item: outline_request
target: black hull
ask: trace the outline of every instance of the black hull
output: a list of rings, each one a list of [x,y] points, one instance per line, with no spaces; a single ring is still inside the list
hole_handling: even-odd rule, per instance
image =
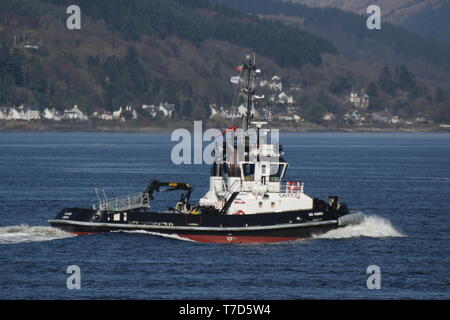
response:
[[[324,211],[308,210],[279,213],[270,213],[240,216],[220,215],[187,215],[175,213],[130,212],[114,213],[103,212],[99,215],[95,210],[72,208],[62,210],[55,219],[49,221],[50,225],[68,232],[79,234],[103,233],[104,232],[142,230],[159,234],[176,236],[200,242],[231,243],[252,243],[285,241],[310,238],[346,224],[342,222],[347,220],[352,222],[359,220],[345,218],[351,216],[346,208],[339,210],[328,210]]]

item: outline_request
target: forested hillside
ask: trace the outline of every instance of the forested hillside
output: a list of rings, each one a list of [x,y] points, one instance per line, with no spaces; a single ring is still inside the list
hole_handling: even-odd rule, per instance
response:
[[[304,4],[314,7],[333,7],[359,14],[365,14],[368,6],[373,4],[381,6],[382,20],[388,22],[405,27],[410,30],[423,35],[446,41],[450,43],[450,0],[397,0],[393,1],[371,0],[277,0]]]
[[[119,0],[115,1],[99,0],[80,0],[76,3],[82,8],[83,22],[81,31],[70,31],[65,28],[66,10],[71,1],[59,0],[1,0],[0,5],[0,37],[2,45],[0,71],[2,75],[0,104],[32,103],[42,105],[52,105],[59,108],[76,103],[89,109],[106,108],[132,103],[149,103],[161,100],[170,100],[179,106],[188,101],[189,105],[196,104],[203,115],[206,111],[209,101],[224,97],[231,91],[225,80],[235,64],[241,61],[237,55],[228,55],[226,51],[244,52],[255,51],[258,56],[270,59],[278,67],[300,68],[303,64],[321,65],[321,53],[335,54],[336,50],[330,42],[306,32],[302,32],[277,22],[265,20],[201,0]],[[23,50],[19,43],[32,40],[40,44],[39,50]],[[18,42],[13,49],[14,36]]]
[[[371,40],[376,41],[391,48],[396,52],[410,58],[419,58],[446,69],[450,73],[450,44],[433,39],[423,37],[390,23],[383,23],[382,28],[379,32],[374,32],[365,27],[367,16],[362,16],[349,12],[343,11],[333,7],[315,8],[309,7],[305,5],[288,2],[281,2],[270,0],[211,0],[218,3],[223,3],[249,13],[269,15],[278,15],[291,16],[301,18],[305,26],[313,26],[320,25],[321,28],[328,30],[339,30],[343,33],[348,33],[356,35],[360,41],[367,40]]]
[[[383,22],[381,30],[369,30],[366,26],[367,15],[359,15],[332,7],[314,8],[289,2],[269,0],[210,0],[219,3],[224,3],[240,10],[296,27],[302,31],[309,31],[330,41],[340,53],[336,56],[327,56],[324,64],[317,68],[302,68],[302,80],[316,85],[316,90],[305,90],[303,100],[310,103],[322,100],[324,108],[329,111],[342,113],[346,106],[342,104],[351,88],[364,90],[371,96],[369,110],[373,111],[387,109],[395,114],[405,117],[416,115],[424,115],[437,121],[450,121],[450,104],[448,99],[450,88],[450,44],[434,39],[424,37],[392,24]]]
[[[210,104],[230,105],[234,88],[228,79],[237,72],[233,70],[248,53],[255,52],[258,64],[264,68],[263,78],[269,79],[274,75],[280,76],[285,88],[298,84],[294,94],[296,110],[308,120],[320,122],[325,111],[339,115],[352,110],[347,100],[352,89],[366,91],[370,96],[369,111],[388,110],[403,117],[425,116],[437,122],[450,121],[448,97],[450,89],[450,44],[423,37],[385,22],[381,31],[367,30],[365,17],[332,8],[319,9],[290,3],[265,0],[76,0],[82,12],[82,30],[68,30],[66,26],[67,8],[74,1],[62,0],[0,0],[0,107],[24,104],[62,109],[77,105],[88,113],[99,110],[112,110],[129,105],[137,107],[147,104],[166,102],[176,105],[176,119],[205,119],[209,117]],[[289,112],[284,104],[274,106],[280,113]]]

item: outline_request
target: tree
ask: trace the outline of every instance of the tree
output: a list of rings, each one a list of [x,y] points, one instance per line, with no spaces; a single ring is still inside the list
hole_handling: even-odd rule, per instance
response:
[[[445,103],[440,104],[436,110],[434,110],[433,120],[440,123],[445,123],[450,124],[450,102],[448,101]]]
[[[437,103],[441,103],[445,101],[447,97],[446,93],[441,87],[437,87],[435,91],[435,100]]]
[[[350,76],[344,77],[346,76],[339,75],[335,77],[334,78],[329,85],[329,88],[331,92],[335,94],[339,94],[345,91],[350,91],[353,85],[354,81],[352,77]]]
[[[367,94],[369,95],[370,99],[374,98],[378,96],[378,89],[375,83],[372,82],[368,85],[367,90]]]
[[[395,82],[394,82],[390,71],[388,66],[386,64],[380,73],[378,81],[378,87],[388,94],[393,95],[394,95],[396,87]]]
[[[182,107],[182,115],[185,116],[190,116],[193,110],[192,100],[188,99],[184,101]]]
[[[307,121],[315,123],[320,123],[326,110],[324,106],[318,103],[309,103],[309,104],[304,105],[302,114],[304,119]]]
[[[368,109],[372,112],[384,110],[385,109],[384,106],[383,102],[377,97],[373,97],[375,98],[370,98],[369,103]]]
[[[410,72],[404,64],[401,65],[401,66],[396,69],[396,72],[395,77],[397,81],[398,85],[399,88],[406,91],[413,91],[416,87],[415,77],[413,73]]]
[[[24,61],[24,57],[17,51],[10,51],[8,47],[2,45],[0,48],[0,103],[13,103],[15,99],[14,94],[16,87],[23,87],[24,83],[24,78],[22,70],[22,66]]]
[[[317,100],[317,102],[321,105],[327,110],[329,110],[330,106],[328,95],[322,90],[319,93]]]

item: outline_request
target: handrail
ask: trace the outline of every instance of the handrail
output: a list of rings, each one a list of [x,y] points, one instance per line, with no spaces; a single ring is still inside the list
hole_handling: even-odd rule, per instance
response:
[[[304,184],[303,182],[295,181],[290,181],[288,182],[284,182],[280,183],[280,193],[303,193],[304,188]]]
[[[131,195],[120,197],[103,200],[99,201],[99,209],[103,211],[124,211],[133,209],[144,208],[149,208],[149,195],[146,193],[138,193],[140,194]]]
[[[303,182],[275,182],[277,183],[270,182],[265,185],[266,187],[265,192],[272,193],[303,193],[304,191],[304,186]],[[254,184],[249,184],[245,185],[244,183],[241,190],[247,192],[251,192],[254,190],[262,191],[259,189],[255,189],[255,188]]]

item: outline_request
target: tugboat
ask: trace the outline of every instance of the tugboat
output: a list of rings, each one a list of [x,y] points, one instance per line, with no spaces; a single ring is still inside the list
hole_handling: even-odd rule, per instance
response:
[[[289,163],[283,159],[283,148],[275,141],[269,141],[271,130],[263,128],[266,122],[250,122],[255,98],[255,80],[260,72],[251,56],[247,56],[248,62],[240,66],[244,76],[242,94],[246,99],[246,111],[243,117],[242,131],[234,129],[233,135],[224,134],[212,167],[208,192],[194,205],[190,203],[190,197],[193,190],[190,184],[179,182],[162,182],[154,179],[142,193],[116,198],[108,199],[103,190],[96,189],[98,203],[89,208],[66,208],[60,211],[55,218],[48,221],[51,226],[79,235],[115,231],[141,230],[164,235],[176,236],[199,242],[226,243],[257,243],[285,241],[309,238],[343,226],[360,223],[364,217],[362,213],[351,213],[345,203],[340,202],[337,196],[330,196],[327,202],[319,199],[310,197],[304,193],[304,182],[284,180]],[[155,191],[185,191],[173,208],[162,211],[151,211],[150,207]],[[249,129],[252,124],[255,128]]]

